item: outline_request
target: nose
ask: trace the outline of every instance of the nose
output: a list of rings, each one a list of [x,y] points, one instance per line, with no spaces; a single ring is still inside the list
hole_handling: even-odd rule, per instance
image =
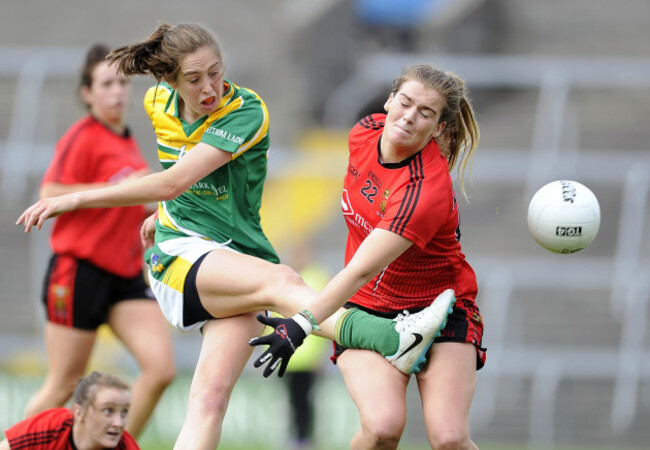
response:
[[[202,82],[201,88],[201,92],[204,94],[208,94],[212,91],[212,87],[209,79],[204,79]]]
[[[111,424],[113,427],[117,427],[121,429],[123,429],[126,425],[127,419],[126,415],[118,414],[114,414],[112,417]]]
[[[417,112],[415,108],[408,108],[404,111],[403,116],[404,120],[410,123],[411,122],[413,122],[415,115]]]

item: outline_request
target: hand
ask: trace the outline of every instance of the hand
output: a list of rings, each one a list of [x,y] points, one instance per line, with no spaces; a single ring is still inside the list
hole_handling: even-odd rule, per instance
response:
[[[302,343],[306,336],[305,332],[297,322],[291,318],[287,319],[283,318],[269,317],[259,314],[256,319],[264,324],[274,328],[273,332],[267,335],[251,339],[248,343],[252,346],[263,345],[269,345],[269,347],[254,363],[254,367],[259,367],[270,360],[263,373],[263,377],[269,377],[279,365],[278,376],[282,377],[284,374],[290,359],[295,351]]]
[[[61,215],[62,213],[76,209],[77,201],[77,194],[70,194],[56,197],[45,198],[40,200],[25,210],[17,220],[16,225],[24,224],[26,233],[30,232],[32,227],[36,226],[39,231],[43,224],[47,219]]]
[[[144,248],[148,248],[153,246],[154,242],[155,230],[155,223],[158,215],[156,211],[145,219],[141,227],[140,234],[141,241]]]

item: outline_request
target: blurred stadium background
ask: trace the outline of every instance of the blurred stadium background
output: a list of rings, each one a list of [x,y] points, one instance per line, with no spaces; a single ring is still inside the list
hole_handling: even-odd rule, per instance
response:
[[[482,128],[481,146],[475,162],[470,203],[461,202],[464,250],[479,275],[479,302],[486,325],[487,366],[481,371],[471,419],[472,435],[479,446],[493,448],[647,448],[650,441],[650,335],[647,316],[650,297],[650,253],[648,196],[650,182],[650,3],[645,0],[400,0],[295,0],[147,1],[3,0],[0,18],[0,322],[0,429],[20,419],[26,401],[45,375],[40,284],[48,254],[47,231],[26,236],[13,223],[34,196],[57,139],[83,111],[75,97],[78,70],[85,47],[100,40],[114,46],[145,37],[159,22],[199,22],[217,31],[225,49],[229,80],[256,90],[267,101],[272,119],[272,142],[263,218],[269,236],[289,264],[295,251],[306,245],[314,250],[315,260],[331,273],[341,268],[346,229],[338,211],[339,190],[346,163],[346,132],[359,116],[382,106],[393,78],[406,63],[427,62],[460,73],[469,84]],[[535,245],[526,230],[526,207],[531,194],[548,181],[562,178],[575,179],[590,187],[601,201],[601,232],[590,247],[573,255],[554,255]],[[235,448],[286,448],[289,405],[282,380],[265,380],[249,365],[233,396],[224,427],[223,444]],[[315,435],[318,448],[346,448],[359,420],[337,370],[324,361],[315,394],[317,401]],[[189,381],[200,343],[200,333],[174,333],[180,376],[165,395],[142,441],[144,448],[170,448],[183,418]],[[140,102],[150,79],[136,78],[129,122],[153,168],[157,169],[153,134]],[[135,376],[135,364],[108,332],[103,329],[92,366]],[[414,388],[403,448],[426,448],[418,397]]]

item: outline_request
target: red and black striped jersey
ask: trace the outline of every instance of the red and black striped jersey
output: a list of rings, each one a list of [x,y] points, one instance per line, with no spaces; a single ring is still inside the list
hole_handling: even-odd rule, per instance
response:
[[[461,250],[459,212],[446,158],[442,155],[436,142],[432,140],[418,153],[399,163],[382,163],[380,156],[380,141],[385,119],[384,114],[374,114],[364,118],[353,127],[349,135],[349,160],[342,197],[342,209],[349,231],[345,258],[346,266],[362,242],[374,228],[384,229],[409,239],[414,244],[353,296],[350,301],[377,311],[390,312],[427,307],[434,298],[446,289],[453,288],[457,298],[473,301],[477,293],[476,276]]]
[[[76,449],[72,439],[73,415],[70,409],[61,407],[42,412],[21,421],[5,431],[6,436],[11,450],[72,450]],[[124,431],[116,449],[121,450],[136,450],[140,448],[132,436],[128,432]]]

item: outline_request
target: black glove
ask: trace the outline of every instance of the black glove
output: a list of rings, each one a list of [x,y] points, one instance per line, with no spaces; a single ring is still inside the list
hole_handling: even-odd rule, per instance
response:
[[[252,346],[265,345],[269,345],[269,347],[259,358],[254,361],[254,367],[259,367],[266,362],[270,360],[263,373],[263,377],[269,377],[279,364],[278,376],[282,377],[284,374],[290,359],[294,352],[302,343],[306,336],[305,332],[297,322],[291,318],[286,318],[268,317],[260,314],[256,317],[258,321],[275,329],[269,334],[251,339],[248,343]]]

